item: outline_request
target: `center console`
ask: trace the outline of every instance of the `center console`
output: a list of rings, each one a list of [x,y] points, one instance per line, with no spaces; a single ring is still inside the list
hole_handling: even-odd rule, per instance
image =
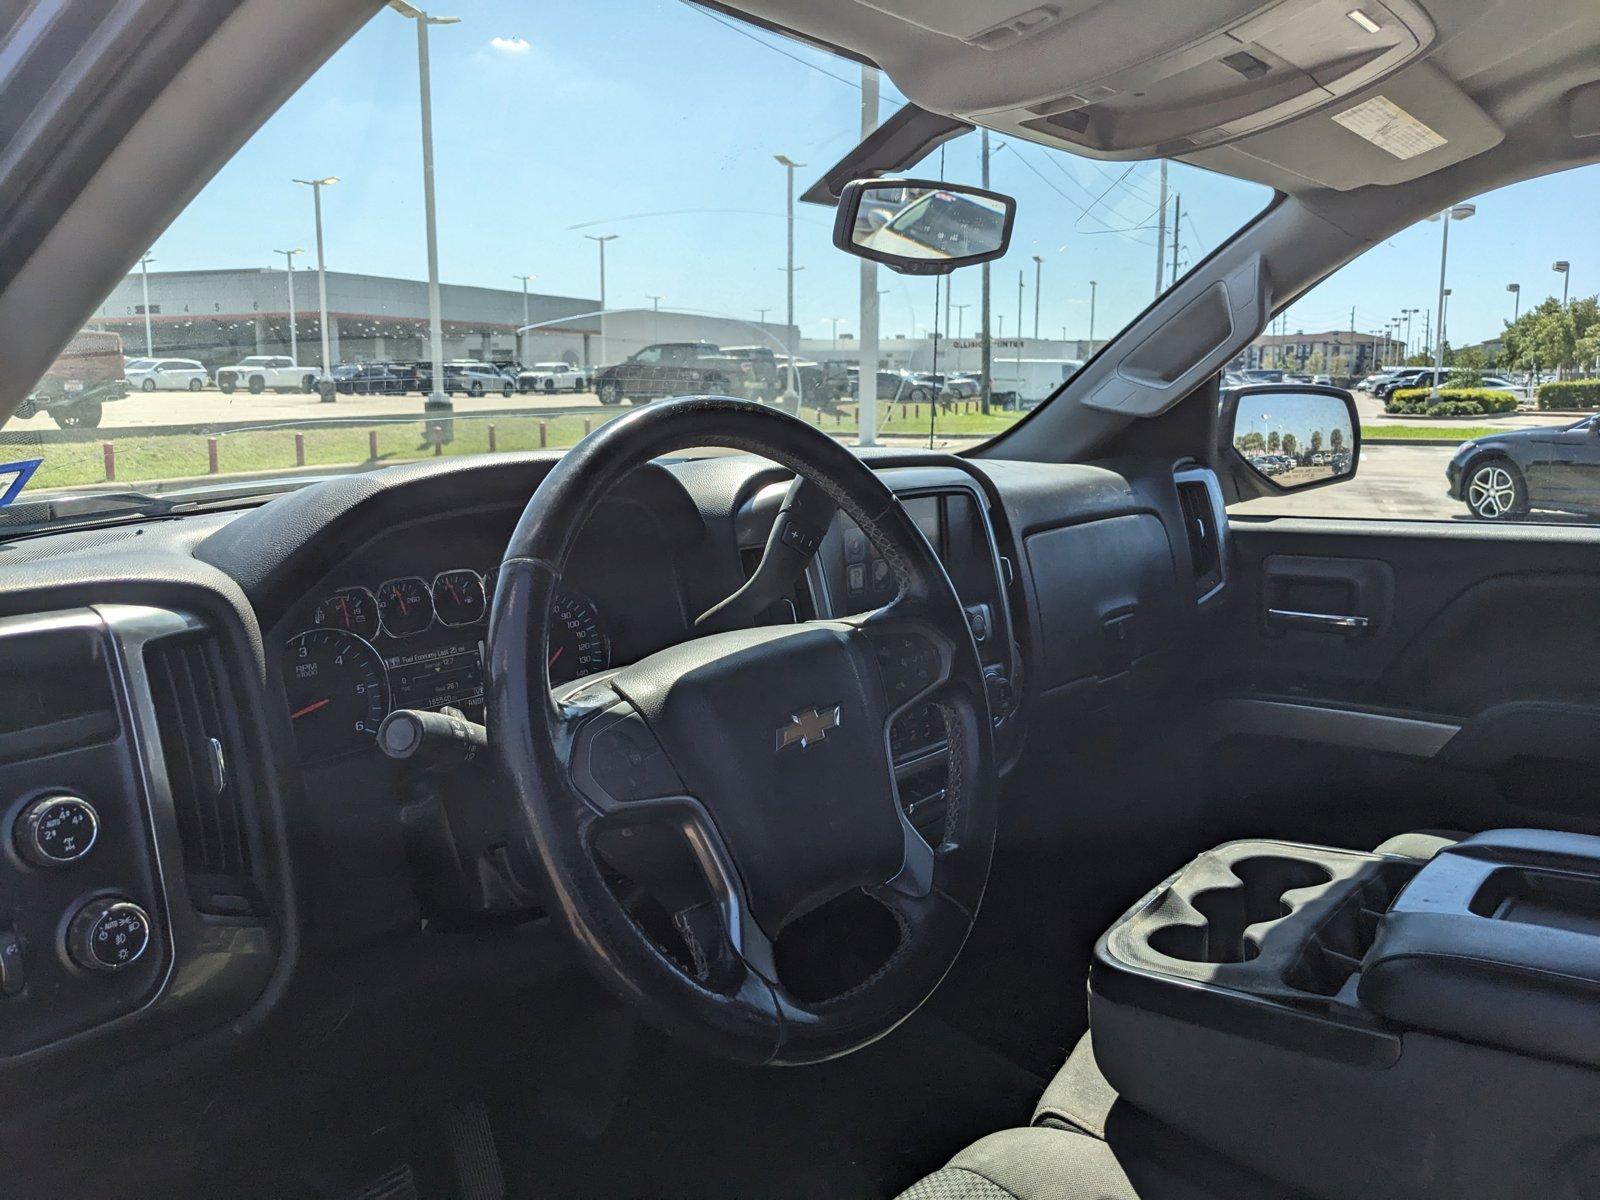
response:
[[[1429,861],[1271,841],[1240,841],[1208,851],[1142,898],[1099,941],[1091,974],[1091,1025],[1096,1061],[1125,1101],[1285,1184],[1322,1197],[1600,1197],[1600,930],[1600,838],[1529,829],[1485,833],[1448,847]]]

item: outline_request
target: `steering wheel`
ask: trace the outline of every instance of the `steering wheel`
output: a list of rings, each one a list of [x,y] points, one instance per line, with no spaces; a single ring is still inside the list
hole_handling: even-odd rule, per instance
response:
[[[533,494],[512,536],[499,576],[487,637],[490,743],[518,828],[542,868],[550,907],[603,985],[669,1034],[736,1062],[784,1064],[815,1062],[852,1051],[891,1031],[932,993],[964,945],[986,886],[994,838],[997,784],[985,680],[960,601],[940,562],[905,510],[877,476],[837,441],[774,408],[731,398],[699,397],[648,406],[609,422],[564,455]],[[551,608],[571,547],[596,505],[634,468],[673,451],[706,446],[728,447],[773,459],[819,487],[859,525],[897,577],[896,599],[865,616],[713,633],[553,692],[546,668]],[[795,919],[857,888],[886,907],[899,929],[898,945],[870,975],[826,1000],[799,999],[780,981],[774,942]],[[937,846],[920,836],[901,808],[888,741],[895,715],[930,701],[940,709],[949,735],[945,823]],[[631,916],[615,882],[620,859],[624,874],[660,900],[688,952],[673,953]],[[663,831],[680,854],[629,849],[660,844]]]

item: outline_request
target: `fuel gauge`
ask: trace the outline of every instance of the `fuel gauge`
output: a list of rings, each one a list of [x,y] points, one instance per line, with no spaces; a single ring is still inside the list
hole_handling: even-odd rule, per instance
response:
[[[455,569],[439,573],[432,582],[432,596],[435,612],[440,622],[449,626],[463,626],[479,622],[484,618],[487,608],[484,584],[476,572],[469,569]]]
[[[369,640],[378,632],[380,621],[378,605],[373,593],[366,588],[357,586],[344,588],[330,595],[318,605],[313,615],[313,623],[320,627],[341,629]]]

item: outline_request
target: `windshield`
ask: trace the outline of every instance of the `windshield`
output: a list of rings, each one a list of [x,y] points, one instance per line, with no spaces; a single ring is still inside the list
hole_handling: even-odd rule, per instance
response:
[[[1267,189],[1168,162],[1101,163],[1010,137],[975,132],[945,144],[905,175],[986,187],[1018,199],[1012,246],[1005,258],[942,278],[899,276],[832,247],[833,210],[797,198],[905,99],[877,72],[679,0],[619,0],[598,23],[590,0],[484,0],[429,31],[439,274],[437,344],[428,277],[416,24],[384,7],[247,142],[120,282],[2,430],[0,460],[43,459],[20,499],[61,487],[161,493],[238,477],[291,479],[434,456],[566,447],[629,407],[687,393],[733,394],[784,406],[853,446],[863,403],[875,406],[878,442],[962,449],[1004,430],[1052,393],[1180,274],[1255,216],[1271,198]],[[936,190],[883,215],[885,236],[960,248],[969,230],[993,222],[996,213]],[[861,396],[863,333],[878,349]],[[545,377],[505,369],[532,362]]]

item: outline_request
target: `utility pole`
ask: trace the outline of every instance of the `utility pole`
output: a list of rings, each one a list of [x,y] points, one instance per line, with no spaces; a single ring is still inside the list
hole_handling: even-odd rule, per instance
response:
[[[1350,364],[1348,374],[1353,378],[1357,373],[1357,350],[1355,306],[1352,305],[1350,319],[1350,335],[1351,339],[1350,354]]]
[[[880,315],[877,264],[863,258],[859,265],[858,398],[857,408],[858,444],[864,447],[875,446],[877,429],[877,381]],[[863,65],[861,69],[860,133],[863,140],[877,128],[879,121],[879,73],[877,68]]]
[[[1091,292],[1089,322],[1089,352],[1092,357],[1095,351],[1095,324],[1097,293],[1097,281],[1091,279],[1090,284]]]
[[[794,276],[797,269],[794,262],[795,195],[794,171],[804,165],[782,154],[774,155],[775,160],[785,168],[787,185],[787,235],[786,239],[787,325],[785,339],[788,352],[786,406],[793,412],[798,412],[800,400],[797,384],[795,361],[798,349],[794,343],[795,314],[794,309]]]
[[[1173,203],[1172,247],[1171,282],[1176,283],[1179,276],[1181,201],[1181,193],[1174,193]]]
[[[1040,317],[1040,303],[1042,291],[1042,266],[1043,260],[1042,256],[1036,254],[1032,257],[1036,265],[1036,279],[1034,325],[1034,339],[1039,339]]]
[[[155,261],[152,255],[146,253],[139,261],[141,268],[141,274],[146,357],[153,357],[153,337],[148,285],[148,264]]]
[[[1425,349],[1433,346],[1431,335],[1431,308],[1424,310],[1424,316],[1423,345]]]
[[[1019,340],[1022,338],[1023,322],[1024,285],[1024,271],[1019,268],[1018,295],[1018,308],[1016,328],[1016,335]]]
[[[956,313],[957,331],[956,336],[959,340],[964,335],[964,313],[967,308],[973,306],[969,303],[965,303],[961,305],[954,305],[953,307]]]
[[[289,317],[291,357],[298,366],[297,336],[297,319],[293,267],[293,256],[303,253],[303,249],[295,248],[287,250],[275,250],[274,253],[284,255],[286,262],[286,270],[288,283]]]
[[[766,316],[767,312],[771,311],[770,308],[758,308],[758,314],[759,324],[764,326],[766,323]]]
[[[534,274],[524,274],[512,276],[522,282],[522,322],[523,328],[518,331],[517,342],[517,357],[520,364],[527,365],[527,357],[525,348],[526,328],[530,323],[529,298],[528,286],[530,281],[538,277]]]
[[[651,300],[653,305],[652,328],[652,341],[660,341],[659,330],[659,308],[660,300],[664,298],[662,295],[647,294],[646,298]]]
[[[1168,198],[1168,162],[1164,158],[1160,160],[1158,238],[1155,260],[1155,297],[1159,298],[1163,290],[1166,226],[1166,214]]]
[[[617,239],[621,235],[583,235],[589,240],[596,241],[599,252],[599,298],[600,348],[598,367],[607,365],[607,352],[605,314],[606,308],[606,281],[605,260],[606,242]]]

